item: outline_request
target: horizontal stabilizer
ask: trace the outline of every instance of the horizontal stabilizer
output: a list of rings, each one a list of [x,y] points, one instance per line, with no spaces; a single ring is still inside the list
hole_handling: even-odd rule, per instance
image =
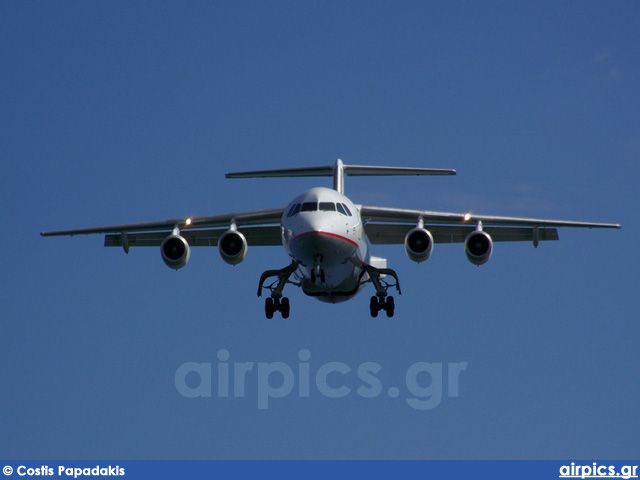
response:
[[[258,178],[281,177],[305,177],[328,176],[333,176],[333,166],[316,166],[314,167],[292,168],[283,169],[261,170],[229,173],[224,174],[226,178]]]
[[[441,169],[421,168],[378,166],[348,165],[343,165],[343,174],[350,176],[392,176],[405,175],[409,176],[414,175],[455,175],[457,171],[450,169]],[[226,173],[226,178],[242,178],[297,177],[333,176],[334,170],[334,166],[316,166],[310,167],[264,170]]]
[[[455,175],[456,171],[452,169],[413,168],[407,167],[370,166],[350,165],[345,165],[344,170],[345,174],[351,176],[395,176],[404,175],[408,176],[417,175]]]
[[[394,176],[403,175],[407,176],[412,175],[455,175],[456,171],[452,169],[442,169],[422,168],[379,166],[345,165],[339,158],[334,165],[294,168],[262,170],[240,172],[226,173],[226,178],[256,178],[279,177],[303,177],[332,176],[334,180],[333,183],[333,188],[340,193],[344,193],[344,176]]]

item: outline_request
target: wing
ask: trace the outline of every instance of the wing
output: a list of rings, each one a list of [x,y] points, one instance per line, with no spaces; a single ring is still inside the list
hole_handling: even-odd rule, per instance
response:
[[[125,224],[77,229],[42,232],[42,236],[76,235],[89,234],[105,234],[105,246],[159,246],[166,237],[174,228],[178,227],[183,237],[188,241],[191,246],[217,246],[218,237],[227,230],[233,222],[247,239],[247,243],[254,246],[273,245],[281,245],[279,224],[285,207],[269,209],[230,213],[217,215],[170,219],[161,221]]]
[[[360,213],[365,226],[365,230],[372,244],[403,244],[406,233],[417,225],[421,219],[434,237],[434,243],[461,243],[470,232],[476,229],[477,225],[481,222],[484,231],[488,233],[494,241],[519,241],[558,240],[557,227],[602,228],[620,228],[620,224],[584,222],[513,217],[477,215],[466,213],[453,213],[369,206],[360,206]]]

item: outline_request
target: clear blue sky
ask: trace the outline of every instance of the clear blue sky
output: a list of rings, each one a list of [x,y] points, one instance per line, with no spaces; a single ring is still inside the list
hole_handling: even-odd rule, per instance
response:
[[[623,2],[7,2],[0,3],[0,173],[4,243],[1,276],[0,458],[418,458],[423,459],[638,458],[640,437],[638,220],[640,157],[640,3]],[[404,295],[396,297],[396,317],[368,317],[369,289],[344,305],[323,305],[289,286],[292,318],[267,321],[255,291],[261,272],[288,264],[285,252],[277,248],[251,248],[245,262],[234,268],[223,263],[216,249],[193,249],[189,265],[177,273],[163,266],[158,249],[104,249],[102,237],[40,238],[40,231],[284,206],[306,187],[331,184],[329,179],[224,180],[225,171],[331,164],[338,157],[348,163],[458,169],[458,177],[346,179],[346,192],[356,203],[465,212],[622,223],[623,230],[561,230],[559,243],[496,245],[490,263],[478,268],[467,262],[461,245],[437,245],[430,261],[417,265],[407,259],[401,246],[375,248],[400,275]],[[311,375],[330,361],[351,366],[351,374],[332,373],[329,384],[352,388],[345,398],[327,398],[312,386],[308,399],[294,392],[258,410],[257,363],[282,362],[297,372],[299,351],[308,350]],[[408,406],[404,372],[416,362],[468,365],[459,378],[458,397],[444,396],[436,408],[422,412]],[[229,351],[229,362],[255,362],[243,397],[220,398],[215,384],[219,350]],[[185,398],[177,391],[173,377],[184,362],[212,363],[214,392],[210,398]],[[359,397],[356,370],[364,362],[378,363],[383,392],[374,398]],[[425,372],[416,381],[426,387],[430,378]]]

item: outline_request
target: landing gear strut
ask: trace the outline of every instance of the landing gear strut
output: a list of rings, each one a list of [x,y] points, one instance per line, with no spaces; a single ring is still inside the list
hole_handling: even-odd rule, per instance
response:
[[[326,279],[325,278],[325,270],[321,267],[323,260],[323,255],[318,254],[315,255],[314,264],[310,274],[311,282],[315,284],[318,279],[319,279],[321,283],[325,283]]]
[[[270,297],[266,298],[265,303],[265,314],[268,319],[273,318],[275,312],[279,311],[284,319],[288,318],[290,313],[290,303],[288,298],[281,295],[284,287],[287,282],[294,283],[289,281],[289,278],[297,268],[297,263],[292,261],[292,264],[280,270],[266,270],[261,276],[259,283],[257,295],[261,296],[263,288],[270,290]],[[263,284],[269,277],[278,277],[275,281],[268,285]]]

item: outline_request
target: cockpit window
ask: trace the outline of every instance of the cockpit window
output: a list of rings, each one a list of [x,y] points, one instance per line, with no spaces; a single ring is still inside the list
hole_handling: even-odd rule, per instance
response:
[[[330,202],[320,202],[319,205],[319,210],[322,211],[336,211],[336,206],[334,203]]]
[[[352,216],[352,214],[348,207],[343,203],[323,202],[304,202],[302,203],[297,203],[292,206],[287,213],[287,217],[291,217],[296,215],[300,212],[325,211],[337,211],[341,214],[347,216]]]
[[[287,215],[287,217],[290,217],[296,214],[300,211],[301,205],[300,203],[296,203],[296,204],[292,206]]]

